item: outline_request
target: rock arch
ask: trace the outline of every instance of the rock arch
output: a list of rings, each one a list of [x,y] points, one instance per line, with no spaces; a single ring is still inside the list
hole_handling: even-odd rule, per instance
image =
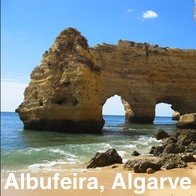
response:
[[[171,96],[167,95],[157,99],[157,103],[161,103],[161,102],[169,104],[171,104],[171,109],[174,109],[172,110],[177,111],[182,114],[189,113],[193,112],[194,111],[192,107],[192,104],[190,104],[189,100],[184,99],[184,97],[175,95]],[[193,106],[195,105],[193,102]]]
[[[126,123],[130,123],[131,122],[131,118],[132,118],[134,114],[131,108],[131,106],[122,96],[118,94],[113,94],[115,95],[112,95],[104,99],[105,100],[101,102],[102,108],[103,108],[108,99],[109,99],[115,96],[116,95],[120,97],[122,106],[123,106],[125,115],[125,121]]]
[[[113,111],[117,111],[118,112],[119,107],[121,106],[119,113],[120,111],[121,113],[123,108],[123,115],[125,112],[123,105],[121,96],[120,96],[116,94],[112,96],[107,98],[102,105],[102,111],[103,115],[105,110],[106,110],[105,108],[107,108],[107,109],[106,114],[107,113],[111,114],[111,116]],[[111,108],[112,108],[110,112],[109,109]],[[113,113],[114,116],[116,113]]]
[[[126,121],[130,122],[147,123],[153,123],[155,112],[155,105],[160,102],[166,102],[172,104],[172,108],[182,114],[196,112],[196,50],[190,50],[163,48],[145,43],[137,43],[130,41],[124,41],[120,40],[117,45],[106,44],[98,45],[92,48],[89,47],[86,38],[73,28],[69,28],[61,32],[50,49],[44,53],[40,66],[36,67],[31,74],[31,81],[24,94],[24,101],[16,110],[24,124],[25,129],[60,131],[69,132],[100,132],[104,124],[102,113],[102,107],[107,98],[115,94],[120,95],[125,101],[123,101],[126,113]]]
[[[163,102],[156,104],[155,109],[155,116],[160,117],[170,117],[172,118],[175,112],[171,107],[173,105]],[[153,123],[157,122],[155,121],[155,119]]]

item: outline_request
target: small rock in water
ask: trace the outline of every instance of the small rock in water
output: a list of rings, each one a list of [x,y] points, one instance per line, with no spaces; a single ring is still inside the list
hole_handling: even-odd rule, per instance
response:
[[[135,151],[133,151],[132,156],[139,156],[141,154],[139,152]]]
[[[165,139],[163,138],[168,138],[169,137],[168,133],[163,130],[164,129],[160,129],[154,134],[153,138],[154,137],[158,140]]]

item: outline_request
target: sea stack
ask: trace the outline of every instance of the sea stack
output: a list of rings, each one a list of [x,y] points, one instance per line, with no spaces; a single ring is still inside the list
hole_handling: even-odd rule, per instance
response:
[[[100,132],[104,124],[104,121],[102,117],[102,107],[99,98],[102,91],[102,86],[100,73],[100,69],[96,65],[95,61],[96,61],[94,54],[89,49],[87,41],[78,31],[72,28],[69,28],[61,32],[50,49],[44,53],[40,66],[36,67],[31,74],[31,80],[29,85],[26,89],[24,95],[24,101],[16,110],[24,124],[24,129],[41,130],[72,132],[94,132],[92,133]]]
[[[41,64],[32,71],[31,76],[31,80],[24,94],[24,101],[16,110],[24,124],[24,129],[57,131],[70,132],[80,132],[78,133],[90,132],[94,133],[101,132],[104,122],[102,114],[102,108],[107,99],[114,95],[119,95],[122,99],[122,104],[124,105],[126,117],[126,122],[139,123],[152,123],[155,115],[155,108],[156,104],[163,102],[171,104],[174,111],[178,111],[181,115],[187,113],[194,113],[196,110],[196,50],[192,50],[174,49],[166,47],[160,47],[157,45],[151,45],[147,43],[138,43],[131,41],[125,41],[119,40],[117,45],[107,44],[96,45],[95,47],[89,47],[86,39],[80,32],[73,28],[67,28],[59,34],[51,48],[44,52]]]

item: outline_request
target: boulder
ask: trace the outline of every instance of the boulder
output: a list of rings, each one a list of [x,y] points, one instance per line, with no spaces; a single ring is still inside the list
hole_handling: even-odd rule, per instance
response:
[[[134,160],[128,160],[124,165],[124,169],[129,170],[134,170],[135,173],[146,173],[147,171],[147,169],[151,168],[152,170],[156,171],[160,170],[161,166],[156,160],[152,159],[136,159]]]
[[[140,159],[128,160],[124,165],[124,169],[128,170],[132,170],[136,173],[146,173],[150,174],[161,169],[161,168],[170,169],[179,168],[183,168],[187,167],[187,162],[196,162],[196,158],[193,155],[189,154],[184,155],[176,154],[165,154],[160,157],[156,159]]]
[[[115,149],[110,149],[106,151],[107,152],[101,153],[97,152],[95,156],[90,160],[88,166],[87,165],[88,170],[90,168],[102,167],[107,166],[114,164],[118,164],[116,163],[122,164],[122,159],[119,155]]]
[[[184,168],[188,166],[187,165],[180,155],[178,154],[169,154],[162,156],[160,161],[158,161],[158,165],[159,163],[163,168],[168,169],[180,168]]]
[[[165,148],[165,146],[163,145],[161,146],[155,146],[151,147],[151,149],[149,153],[149,154],[153,154],[154,156],[158,156],[163,153],[163,152]]]
[[[192,142],[191,144],[187,146],[186,151],[186,153],[190,153],[196,155],[196,143]]]
[[[176,127],[178,128],[185,129],[196,129],[196,113],[192,113],[190,114],[185,114],[181,116],[180,117],[179,121],[176,123]]]
[[[139,156],[141,154],[139,152],[135,151],[133,151],[132,156]]]
[[[183,146],[179,146],[178,144],[174,143],[170,144],[168,144],[165,148],[163,152],[165,154],[176,153],[174,154],[180,153],[185,151],[185,147]]]
[[[168,133],[163,130],[164,129],[159,129],[154,135],[153,137],[157,139],[158,140],[165,139],[163,138],[168,138],[169,137]]]
[[[172,120],[177,120],[177,122],[180,118],[180,113],[176,111],[175,111],[173,115],[172,116]]]
[[[196,143],[196,130],[192,130],[188,129],[190,130],[185,130],[179,131],[176,135],[176,137],[179,143],[183,144],[181,145],[185,145],[187,146],[193,142],[194,143]]]
[[[196,158],[191,154],[187,154],[182,156],[182,160],[186,163],[191,162],[196,162]]]
[[[177,143],[177,139],[176,135],[172,135],[170,136],[164,140],[164,143],[167,145],[173,143]]]

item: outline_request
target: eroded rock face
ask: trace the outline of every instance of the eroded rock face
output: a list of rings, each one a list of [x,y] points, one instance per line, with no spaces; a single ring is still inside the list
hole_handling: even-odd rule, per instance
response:
[[[172,120],[177,120],[177,122],[180,118],[180,113],[176,111],[175,111],[172,116]]]
[[[86,38],[83,37],[79,32],[71,28],[69,28],[61,32],[50,49],[46,51],[41,62],[41,65],[35,68],[31,74],[31,81],[24,94],[24,102],[18,107],[17,111],[21,119],[24,123],[24,129],[43,130],[61,131],[68,132],[99,132],[102,128],[104,124],[104,121],[102,117],[102,107],[99,102],[99,98],[102,91],[102,83],[99,68],[96,67],[96,60],[94,54],[89,49]]]
[[[134,170],[135,173],[146,173],[149,168],[153,169],[152,170],[156,171],[160,170],[161,166],[161,164],[158,164],[158,161],[154,159],[136,159],[132,160],[128,160],[124,165],[124,169],[129,170]]]
[[[76,30],[72,28],[68,28],[60,33],[52,46],[44,55],[40,65],[34,69],[31,75],[31,81],[24,94],[24,101],[16,110],[24,124],[25,129],[62,131],[69,132],[98,132],[102,129],[104,122],[102,115],[102,107],[108,98],[116,94],[121,96],[126,112],[126,122],[152,123],[154,119],[156,104],[161,102],[170,103],[173,109],[181,114],[196,112],[196,50],[187,50],[163,48],[145,43],[144,44],[127,41],[119,41],[117,45],[112,45],[108,44],[98,45],[92,48],[88,47],[87,39]]]
[[[191,113],[193,114],[185,114],[181,116],[180,117],[180,118],[177,124],[175,125],[179,128],[186,129],[196,129],[196,113]]]

